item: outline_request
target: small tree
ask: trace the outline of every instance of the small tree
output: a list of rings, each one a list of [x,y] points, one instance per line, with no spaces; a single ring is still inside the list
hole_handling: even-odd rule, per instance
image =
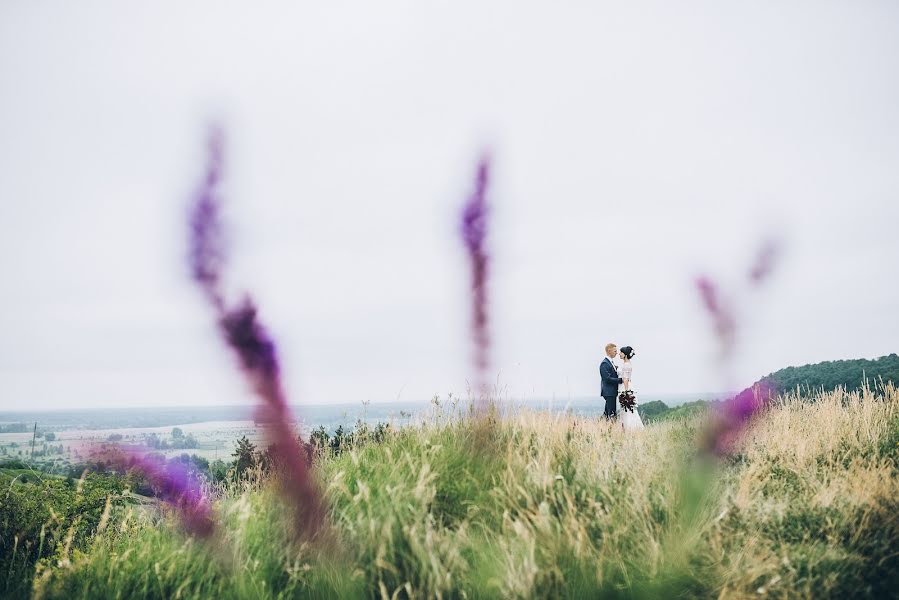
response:
[[[335,431],[333,436],[330,440],[329,445],[334,456],[339,456],[342,451],[347,448],[347,436],[341,424]]]
[[[234,453],[231,455],[235,457],[235,470],[238,475],[255,466],[256,462],[256,446],[249,441],[246,436],[242,436],[242,438],[237,441],[237,445]]]
[[[205,473],[209,471],[210,465],[209,460],[204,457],[195,454],[191,454],[190,458],[193,468],[197,471],[201,473]]]
[[[271,472],[276,468],[277,464],[278,451],[275,444],[272,444],[266,449],[259,452],[257,456],[257,463],[262,471],[262,472],[267,473]]]
[[[378,422],[373,432],[372,437],[375,443],[380,443],[384,442],[390,433],[390,424],[386,423]]]
[[[323,426],[319,426],[319,428],[312,431],[309,439],[310,443],[317,452],[321,452],[329,446],[329,435]]]
[[[227,478],[228,466],[224,461],[219,459],[211,463],[208,470],[210,478],[215,482],[219,482],[223,481]]]

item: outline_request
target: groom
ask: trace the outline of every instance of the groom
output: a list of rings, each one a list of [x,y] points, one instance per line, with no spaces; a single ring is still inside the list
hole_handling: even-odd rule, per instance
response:
[[[617,355],[617,346],[613,343],[608,343],[605,348],[607,358],[603,360],[600,366],[601,382],[601,395],[605,401],[605,407],[604,414],[607,419],[612,419],[617,418],[616,401],[618,393],[618,387],[624,380],[619,377],[612,359]]]

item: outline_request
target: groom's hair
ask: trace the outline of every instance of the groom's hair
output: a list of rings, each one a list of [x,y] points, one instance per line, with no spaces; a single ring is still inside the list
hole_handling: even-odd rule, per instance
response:
[[[605,346],[605,350],[607,354],[611,351],[615,350],[617,347],[617,345],[613,343],[609,343]]]

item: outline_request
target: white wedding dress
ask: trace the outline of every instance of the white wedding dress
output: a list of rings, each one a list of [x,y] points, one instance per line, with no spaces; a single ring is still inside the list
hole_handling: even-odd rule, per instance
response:
[[[634,412],[630,412],[619,406],[620,421],[625,431],[632,431],[643,430],[645,427],[637,410],[637,406],[635,403]],[[630,363],[624,363],[620,370],[620,377],[626,381],[625,389],[632,389],[632,367]],[[640,402],[637,399],[637,404]]]

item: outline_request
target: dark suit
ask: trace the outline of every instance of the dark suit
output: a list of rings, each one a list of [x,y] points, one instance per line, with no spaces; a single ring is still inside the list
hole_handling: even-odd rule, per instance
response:
[[[605,400],[605,406],[604,415],[608,418],[617,417],[617,403],[618,385],[624,382],[618,375],[610,358],[605,358],[600,365],[601,383],[601,395]]]

